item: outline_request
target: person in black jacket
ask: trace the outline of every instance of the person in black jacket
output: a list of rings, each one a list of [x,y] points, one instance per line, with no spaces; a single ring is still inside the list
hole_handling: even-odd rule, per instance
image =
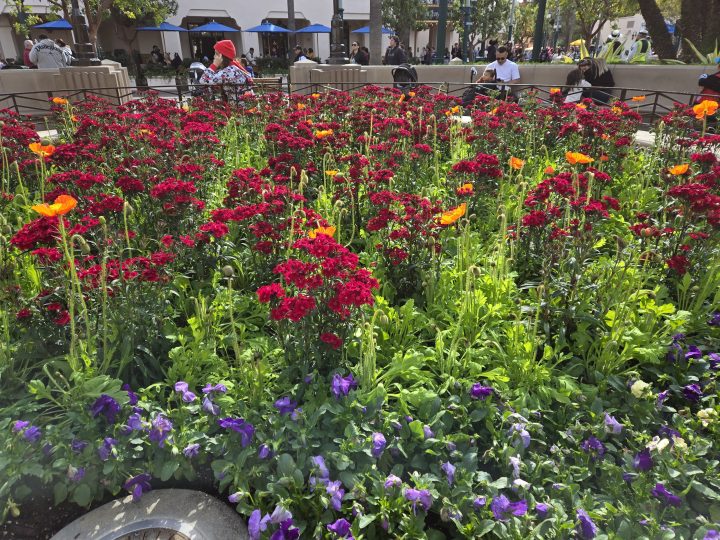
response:
[[[369,65],[370,56],[368,48],[364,46],[360,46],[355,57],[355,62],[360,65]]]
[[[397,35],[392,35],[394,36],[390,36],[390,44],[386,52],[384,62],[385,65],[399,65],[407,62],[405,51],[400,47],[399,43],[399,39]]]
[[[701,88],[700,95],[697,100],[698,103],[705,101],[715,101],[720,103],[720,56],[715,59],[719,69],[713,74],[702,74],[698,81],[698,84]]]
[[[578,67],[583,74],[586,81],[593,87],[605,87],[610,88],[616,86],[612,74],[604,60],[600,58],[585,58],[579,62]],[[610,90],[604,89],[595,90],[591,89],[583,93],[583,97],[587,97],[592,98],[597,104],[607,104],[612,95]]]

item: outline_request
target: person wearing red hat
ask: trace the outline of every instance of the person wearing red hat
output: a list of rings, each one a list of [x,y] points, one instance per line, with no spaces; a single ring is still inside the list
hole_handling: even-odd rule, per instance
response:
[[[219,88],[221,94],[225,100],[228,94],[226,88],[229,88],[231,94],[237,100],[241,94],[247,91],[252,83],[252,77],[248,71],[235,59],[236,51],[234,44],[229,40],[220,40],[214,46],[215,54],[212,64],[208,67],[200,78],[198,83]]]

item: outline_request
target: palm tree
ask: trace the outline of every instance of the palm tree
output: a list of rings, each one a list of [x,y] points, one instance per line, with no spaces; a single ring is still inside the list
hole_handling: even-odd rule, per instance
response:
[[[369,36],[370,64],[381,65],[382,53],[382,0],[370,0],[370,10],[369,14],[370,32]]]
[[[287,9],[288,13],[287,24],[287,29],[294,33],[295,29],[295,13],[294,0],[287,0]],[[292,51],[295,44],[288,43],[288,55],[292,61]],[[292,36],[292,34],[287,34],[287,36]]]
[[[676,57],[670,34],[667,29],[664,18],[657,4],[656,0],[638,0],[641,13],[653,42],[653,47],[659,58],[671,59]]]

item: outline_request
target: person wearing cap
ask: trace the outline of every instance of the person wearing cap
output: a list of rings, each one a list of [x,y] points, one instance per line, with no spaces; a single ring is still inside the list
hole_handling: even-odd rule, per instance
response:
[[[698,83],[701,88],[697,103],[700,103],[704,101],[714,101],[720,104],[720,55],[715,60],[718,69],[712,74],[705,73],[700,76]]]
[[[648,32],[643,29],[638,32],[636,41],[633,44],[625,61],[629,63],[646,63],[651,49],[650,41],[648,38]]]
[[[622,35],[618,29],[614,29],[608,37],[601,51],[600,56],[606,58],[618,58],[622,51]]]
[[[225,100],[227,96],[225,85],[229,87],[233,96],[237,99],[246,88],[252,84],[252,78],[249,72],[235,59],[236,51],[234,44],[229,40],[221,40],[214,45],[215,55],[212,63],[204,72],[199,80],[199,84],[218,87]]]

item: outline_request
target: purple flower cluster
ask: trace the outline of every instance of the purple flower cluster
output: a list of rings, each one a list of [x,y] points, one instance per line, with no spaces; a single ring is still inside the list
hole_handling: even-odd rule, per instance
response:
[[[279,412],[281,416],[287,415],[293,413],[297,407],[297,402],[291,400],[290,398],[286,396],[279,399],[275,401],[274,406]]]
[[[12,430],[15,433],[22,433],[22,437],[27,441],[33,444],[39,441],[42,435],[40,428],[36,426],[30,425],[30,422],[26,421],[19,420],[14,422]]]
[[[164,443],[170,434],[173,428],[173,425],[169,419],[162,414],[158,414],[152,421],[148,437],[151,441],[157,443],[160,448],[164,447]]]
[[[523,499],[516,502],[512,502],[504,495],[499,495],[492,500],[490,507],[492,512],[496,520],[503,521],[508,521],[511,516],[522,516],[526,514],[528,509],[527,501]]]
[[[248,532],[251,540],[259,540],[262,532],[265,532],[270,524],[274,524],[279,525],[278,529],[274,532],[270,538],[272,540],[294,540],[299,538],[300,531],[293,524],[292,514],[278,505],[270,516],[267,512],[263,517],[261,510],[257,509],[252,512],[248,524]]]
[[[351,374],[347,377],[342,377],[341,375],[336,373],[333,377],[331,383],[331,390],[336,399],[338,399],[349,394],[350,390],[357,388],[357,383]]]
[[[599,459],[602,459],[606,451],[605,445],[598,439],[593,436],[591,436],[581,444],[581,447],[584,452],[590,455],[592,460],[595,461]]]
[[[354,538],[350,532],[351,528],[351,524],[345,518],[340,518],[333,523],[327,525],[327,529],[338,537],[341,538],[345,538],[351,540]]]
[[[484,386],[480,383],[475,383],[471,388],[470,393],[471,399],[484,399],[490,396],[494,393],[494,389],[488,386]]]
[[[432,497],[428,489],[423,489],[419,490],[411,488],[407,488],[405,491],[404,496],[406,500],[412,502],[413,513],[417,513],[417,507],[419,504],[423,511],[427,512],[432,505]]]
[[[254,426],[241,418],[226,417],[226,418],[217,420],[220,427],[234,431],[240,434],[241,442],[241,446],[244,448],[248,446],[252,440],[255,432]]]
[[[106,394],[103,394],[97,398],[91,407],[91,412],[93,417],[96,417],[102,414],[105,418],[108,424],[114,424],[117,416],[121,409],[120,404],[112,397]]]

